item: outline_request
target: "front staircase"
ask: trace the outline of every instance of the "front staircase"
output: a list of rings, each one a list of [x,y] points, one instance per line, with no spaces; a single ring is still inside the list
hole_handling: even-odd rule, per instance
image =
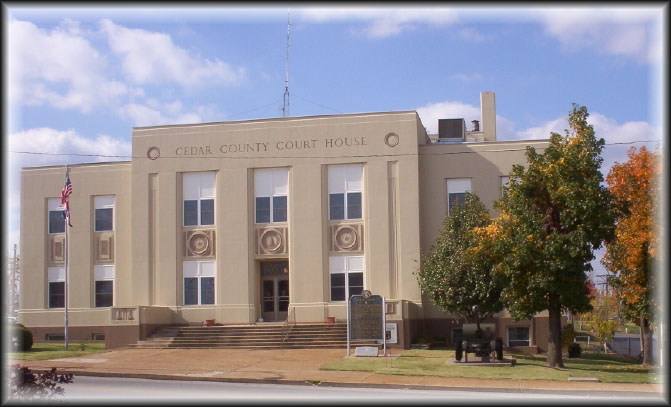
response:
[[[234,348],[253,349],[334,348],[347,348],[347,327],[346,323],[324,324],[298,324],[293,326],[269,324],[215,326],[211,327],[201,326],[173,326],[157,329],[146,340],[137,342],[129,347],[141,349],[190,348]],[[373,340],[352,342],[349,346],[382,346]]]

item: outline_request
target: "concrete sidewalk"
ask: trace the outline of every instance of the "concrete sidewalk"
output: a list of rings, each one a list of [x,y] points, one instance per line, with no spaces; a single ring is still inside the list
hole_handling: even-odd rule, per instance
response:
[[[617,392],[646,392],[662,394],[663,389],[661,384],[612,383],[534,380],[507,380],[435,377],[431,376],[406,376],[384,375],[368,372],[319,370],[320,366],[346,356],[346,349],[297,349],[275,350],[221,349],[120,349],[74,358],[33,361],[6,361],[12,364],[17,363],[37,371],[57,368],[59,372],[91,376],[113,376],[181,380],[195,380],[297,384],[312,384],[348,386],[469,389],[471,388],[516,391],[540,390],[547,391],[594,391]],[[403,351],[392,350],[392,358]]]

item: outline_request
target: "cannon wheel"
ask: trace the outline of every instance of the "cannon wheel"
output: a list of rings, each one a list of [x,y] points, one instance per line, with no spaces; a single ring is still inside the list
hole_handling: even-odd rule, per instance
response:
[[[503,358],[503,341],[501,337],[498,337],[496,340],[495,346],[496,356],[497,360],[501,361]]]
[[[457,361],[461,361],[463,352],[463,345],[461,340],[459,340],[456,344],[455,354],[455,358]]]

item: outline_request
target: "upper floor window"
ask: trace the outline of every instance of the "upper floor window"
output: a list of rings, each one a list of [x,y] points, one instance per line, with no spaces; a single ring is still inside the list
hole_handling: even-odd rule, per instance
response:
[[[363,165],[359,164],[352,165],[329,165],[328,170],[329,213],[329,220],[356,219],[362,219]]]
[[[183,218],[184,226],[214,225],[215,221],[214,210],[215,188],[215,172],[194,172],[183,174]]]
[[[60,206],[60,198],[48,198],[48,233],[52,234],[61,233],[65,233],[65,227],[64,210]]]
[[[450,213],[451,209],[457,206],[463,205],[465,202],[465,196],[466,192],[471,192],[471,178],[463,178],[461,179],[448,179],[447,182],[448,215]]]
[[[94,196],[94,217],[95,231],[110,231],[114,229],[114,213],[115,197],[112,195],[108,196]]]
[[[505,192],[505,188],[503,187],[507,186],[508,182],[509,182],[510,178],[509,176],[502,176],[500,177],[500,181],[501,187],[500,185],[501,193],[501,197],[503,198]]]
[[[255,169],[254,174],[255,206],[255,223],[259,224],[264,223],[283,222],[287,222],[288,198],[288,168],[273,168],[271,169]]]

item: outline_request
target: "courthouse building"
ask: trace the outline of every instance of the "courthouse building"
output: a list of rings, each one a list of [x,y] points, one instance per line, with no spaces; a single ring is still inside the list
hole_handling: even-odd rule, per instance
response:
[[[494,93],[481,93],[482,130],[476,120],[469,132],[463,119],[439,120],[439,135],[428,135],[416,111],[388,112],[283,118],[133,128],[131,161],[69,165],[73,192],[70,198],[71,224],[68,233],[69,340],[105,339],[110,349],[146,338],[155,328],[173,325],[200,324],[210,318],[221,324],[256,324],[288,320],[292,323],[325,322],[329,316],[345,322],[348,296],[367,290],[386,297],[386,320],[397,325],[398,346],[407,347],[418,335],[458,337],[461,322],[439,311],[420,291],[416,275],[421,255],[437,237],[444,215],[471,190],[491,209],[514,163],[525,164],[524,147],[545,148],[548,141],[497,141]],[[64,224],[58,202],[65,178],[65,166],[23,168],[21,175],[21,270],[20,321],[34,332],[37,341],[62,339],[64,332]],[[527,346],[547,349],[547,316],[542,314],[525,321],[513,321],[505,311],[495,317],[497,333],[504,338],[504,346]]]

